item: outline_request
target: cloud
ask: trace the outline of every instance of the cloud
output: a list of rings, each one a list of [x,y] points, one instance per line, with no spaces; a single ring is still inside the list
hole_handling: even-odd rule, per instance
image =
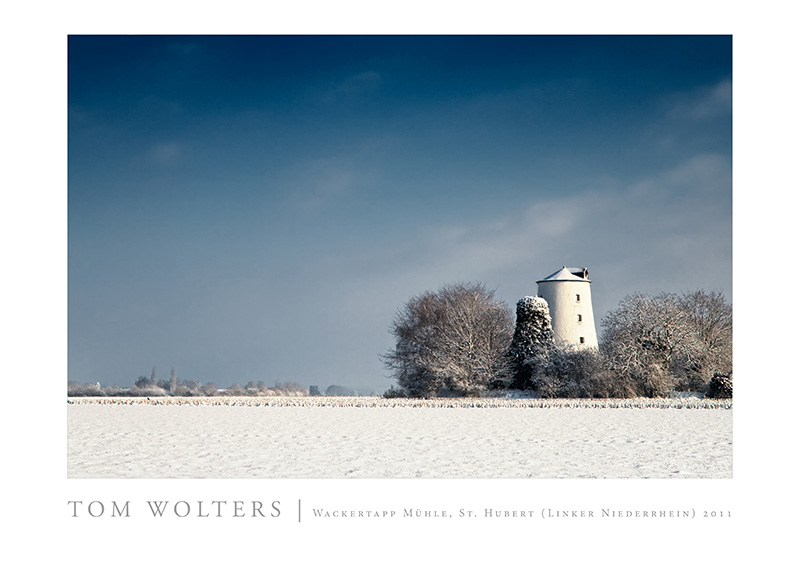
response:
[[[297,185],[294,195],[302,208],[318,208],[326,206],[333,201],[350,193],[354,186],[356,173],[336,160],[330,159],[319,159],[304,164],[298,174]]]
[[[182,149],[180,145],[174,142],[163,142],[154,145],[149,149],[148,154],[150,160],[160,165],[173,165],[178,162],[182,155]]]
[[[373,71],[363,71],[340,80],[329,87],[322,95],[322,100],[329,103],[347,101],[353,101],[369,95],[377,91],[383,82],[380,73]]]
[[[289,200],[304,210],[324,208],[354,195],[359,189],[368,185],[376,179],[377,174],[372,168],[357,165],[353,158],[343,157],[323,157],[315,159],[307,160],[296,165],[290,175],[290,180],[288,184],[290,188]]]
[[[716,193],[730,193],[732,178],[731,165],[729,157],[717,154],[705,154],[692,157],[682,162],[656,180],[675,190],[689,190]]]
[[[671,119],[678,119],[703,120],[731,114],[732,108],[732,80],[724,80],[712,86],[681,95],[672,101],[668,114]]]
[[[596,279],[599,299],[595,306],[598,318],[627,294],[634,292],[680,291],[701,288],[724,291],[730,297],[731,275],[731,176],[729,159],[718,155],[700,155],[681,162],[668,169],[615,191],[588,190],[571,196],[529,202],[522,210],[477,222],[428,227],[379,250],[366,248],[353,257],[335,261],[349,274],[341,277],[358,279],[349,302],[352,315],[372,320],[378,311],[387,317],[385,301],[390,300],[392,312],[411,296],[452,281],[479,281],[498,289],[508,303],[536,292],[535,280],[565,265],[585,266]]]

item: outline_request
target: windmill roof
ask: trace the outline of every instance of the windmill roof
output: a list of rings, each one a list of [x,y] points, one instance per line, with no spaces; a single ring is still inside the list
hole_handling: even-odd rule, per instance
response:
[[[588,275],[588,271],[584,268],[571,268],[564,266],[564,267],[545,278],[537,281],[537,283],[552,281],[578,281],[591,282],[588,278],[575,273]]]

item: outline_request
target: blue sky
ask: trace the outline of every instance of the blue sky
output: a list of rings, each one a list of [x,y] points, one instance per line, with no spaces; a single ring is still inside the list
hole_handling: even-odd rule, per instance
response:
[[[310,37],[70,36],[68,46],[68,283],[68,375],[70,380],[127,386],[155,366],[162,378],[175,366],[179,378],[228,385],[233,383],[291,381],[323,387],[336,383],[381,391],[391,385],[378,356],[393,344],[388,329],[395,312],[413,295],[454,281],[481,281],[511,307],[521,296],[537,294],[535,281],[565,265],[584,266],[590,270],[596,320],[631,292],[720,290],[731,300],[732,191],[731,186],[732,69],[730,36],[650,36]]]

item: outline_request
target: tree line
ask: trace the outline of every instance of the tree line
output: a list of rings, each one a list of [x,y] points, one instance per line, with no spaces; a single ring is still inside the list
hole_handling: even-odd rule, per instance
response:
[[[170,380],[159,380],[154,366],[149,377],[140,375],[132,387],[125,388],[115,385],[103,387],[98,383],[80,383],[76,381],[68,381],[68,397],[166,397],[260,396],[358,396],[357,390],[339,385],[330,385],[324,391],[314,384],[308,388],[292,381],[278,381],[272,386],[268,386],[262,381],[249,381],[244,385],[236,384],[222,389],[212,382],[202,384],[195,380],[178,380],[175,368],[171,369]]]
[[[699,291],[681,294],[663,293],[654,296],[638,293],[624,297],[617,308],[605,315],[600,324],[602,329],[598,348],[576,349],[555,344],[547,302],[538,297],[525,297],[517,303],[515,321],[507,306],[482,284],[449,284],[434,292],[428,291],[410,299],[396,315],[390,328],[397,344],[382,356],[386,368],[398,386],[389,391],[392,396],[430,397],[443,396],[476,396],[488,391],[523,390],[545,397],[660,397],[676,392],[692,392],[712,397],[732,397],[732,309],[722,293]]]
[[[391,397],[477,396],[487,392],[524,391],[545,397],[604,398],[659,397],[678,392],[691,392],[719,398],[732,398],[732,309],[722,293],[699,291],[688,293],[634,294],[624,297],[617,308],[603,316],[598,349],[574,349],[555,344],[548,305],[541,297],[525,297],[516,304],[516,316],[481,283],[445,285],[436,292],[427,291],[409,300],[396,315],[389,329],[397,344],[380,357],[396,384],[385,395]],[[174,367],[168,380],[159,380],[154,367],[149,377],[140,376],[130,388],[68,382],[68,396],[302,396],[306,395],[353,396],[358,394],[347,386],[331,385],[324,392],[312,384],[308,389],[294,382],[277,382],[271,388],[261,381],[220,389],[213,383],[202,384],[193,380],[178,380]]]

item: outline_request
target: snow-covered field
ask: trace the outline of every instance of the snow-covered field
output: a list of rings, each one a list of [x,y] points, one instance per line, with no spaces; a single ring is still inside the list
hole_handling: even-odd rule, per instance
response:
[[[68,402],[68,477],[73,478],[584,478],[731,478],[733,473],[732,402],[692,399],[642,400],[439,399],[430,401],[371,398],[238,398],[71,398]]]

